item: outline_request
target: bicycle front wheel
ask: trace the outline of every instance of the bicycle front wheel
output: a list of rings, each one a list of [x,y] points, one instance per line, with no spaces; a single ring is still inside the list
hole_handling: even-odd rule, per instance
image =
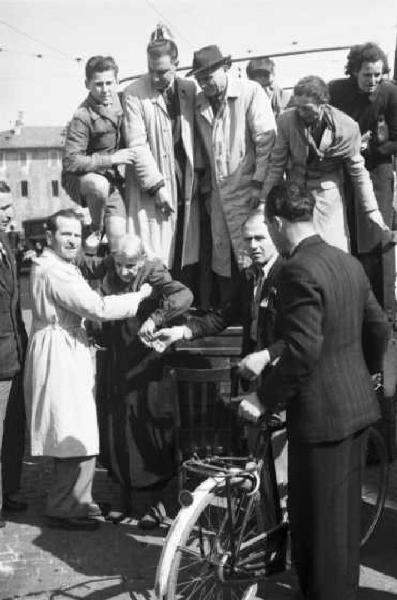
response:
[[[257,589],[257,581],[276,571],[283,570],[285,563],[286,523],[274,526],[274,516],[260,491],[250,492],[242,479],[228,484],[223,477],[216,480],[210,479],[199,486],[194,492],[192,505],[182,509],[172,527],[161,557],[157,581],[161,582],[161,572],[168,571],[167,584],[162,587],[163,592],[162,596],[169,600],[183,599],[190,600],[250,600],[255,597]]]
[[[256,581],[249,582],[231,578],[229,570],[232,547],[239,543],[238,539],[245,516],[250,510],[250,535],[253,535],[255,530],[259,531],[260,525],[254,514],[253,502],[249,503],[245,493],[239,485],[230,488],[230,499],[231,513],[234,524],[230,528],[230,517],[225,487],[221,484],[203,496],[197,508],[179,532],[179,537],[170,570],[166,596],[167,600],[185,599],[190,600],[251,600],[256,596],[257,586]],[[248,531],[242,535],[242,542],[247,537]]]
[[[368,433],[363,459],[362,497],[361,506],[361,547],[367,542],[373,533],[382,515],[387,493],[389,468],[387,451],[383,437],[379,431],[374,427],[370,427]]]

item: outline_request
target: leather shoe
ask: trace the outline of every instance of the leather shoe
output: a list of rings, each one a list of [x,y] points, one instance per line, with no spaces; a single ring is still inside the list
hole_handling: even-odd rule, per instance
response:
[[[26,511],[28,508],[28,504],[25,502],[18,500],[13,499],[6,495],[3,498],[3,504],[2,506],[3,510],[11,512],[19,512]]]
[[[5,519],[4,521],[3,519],[0,515],[0,528],[4,528],[6,525]]]
[[[85,517],[72,517],[68,518],[52,517],[48,516],[47,518],[49,527],[70,530],[76,530],[92,531],[97,530],[100,526],[99,521]]]

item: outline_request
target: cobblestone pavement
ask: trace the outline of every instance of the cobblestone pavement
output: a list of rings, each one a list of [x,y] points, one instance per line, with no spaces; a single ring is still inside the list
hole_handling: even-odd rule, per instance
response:
[[[103,522],[100,529],[94,532],[69,532],[47,528],[42,518],[46,493],[51,477],[51,462],[44,460],[31,459],[24,462],[22,491],[29,501],[29,511],[11,518],[5,529],[0,531],[0,599],[58,600],[65,599],[105,600],[109,599],[126,600],[154,600],[153,585],[156,565],[164,538],[165,530],[159,530],[151,535],[145,535],[137,528],[135,520],[126,520],[119,525]],[[392,474],[386,510],[378,530],[362,552],[362,559],[360,600],[389,600],[397,598],[397,461],[392,466]],[[293,600],[294,581],[291,572],[259,587],[258,596],[261,600]],[[107,476],[105,471],[99,467],[96,474],[94,493],[96,500],[117,505],[118,497],[118,488]]]

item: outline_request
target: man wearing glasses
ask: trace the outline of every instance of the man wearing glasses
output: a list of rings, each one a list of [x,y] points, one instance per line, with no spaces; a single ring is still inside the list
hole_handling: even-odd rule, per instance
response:
[[[229,72],[231,61],[230,56],[223,56],[217,45],[209,45],[194,53],[192,71],[187,75],[194,75],[202,91],[197,97],[195,112],[197,130],[202,143],[204,155],[207,162],[210,182],[208,208],[210,216],[212,239],[212,270],[215,275],[220,303],[227,302],[233,295],[233,290],[238,280],[238,272],[243,267],[244,245],[241,233],[243,223],[252,209],[258,206],[271,150],[275,140],[276,126],[270,102],[262,87],[255,82],[234,78]]]

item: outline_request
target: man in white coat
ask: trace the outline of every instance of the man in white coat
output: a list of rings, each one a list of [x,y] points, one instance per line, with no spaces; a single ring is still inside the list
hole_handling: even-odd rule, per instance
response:
[[[138,147],[135,164],[127,167],[126,180],[127,230],[140,236],[146,250],[161,259],[171,271],[173,278],[180,280],[189,287],[194,287],[199,253],[199,210],[197,198],[193,193],[194,173],[194,101],[196,90],[195,83],[175,76],[178,63],[178,49],[168,29],[160,24],[152,35],[147,48],[148,62],[148,73],[136,80],[125,89],[123,98],[124,112],[124,131],[127,147]]]
[[[244,243],[241,233],[243,224],[252,209],[257,206],[265,177],[270,153],[276,137],[276,124],[269,99],[260,85],[252,81],[235,78],[229,74],[230,56],[224,57],[217,45],[209,45],[194,53],[192,71],[187,75],[193,75],[202,89],[196,100],[195,117],[199,136],[210,175],[210,198],[209,207],[212,236],[212,270],[215,274],[219,290],[219,299],[222,304],[233,296],[233,289],[238,280],[238,270],[244,267]]]
[[[71,209],[59,211],[49,218],[47,235],[48,247],[34,261],[31,273],[31,292],[33,317],[25,368],[25,393],[28,424],[32,456],[50,456],[54,458],[54,482],[49,492],[46,512],[50,525],[67,529],[96,529],[100,523],[89,517],[100,515],[99,507],[92,502],[92,485],[95,469],[95,458],[99,450],[97,419],[94,395],[94,373],[92,356],[83,322],[84,318],[101,321],[127,318],[135,315],[141,300],[151,293],[151,286],[142,286],[140,292],[103,297],[91,289],[74,263],[81,246],[82,225],[78,215]]]

